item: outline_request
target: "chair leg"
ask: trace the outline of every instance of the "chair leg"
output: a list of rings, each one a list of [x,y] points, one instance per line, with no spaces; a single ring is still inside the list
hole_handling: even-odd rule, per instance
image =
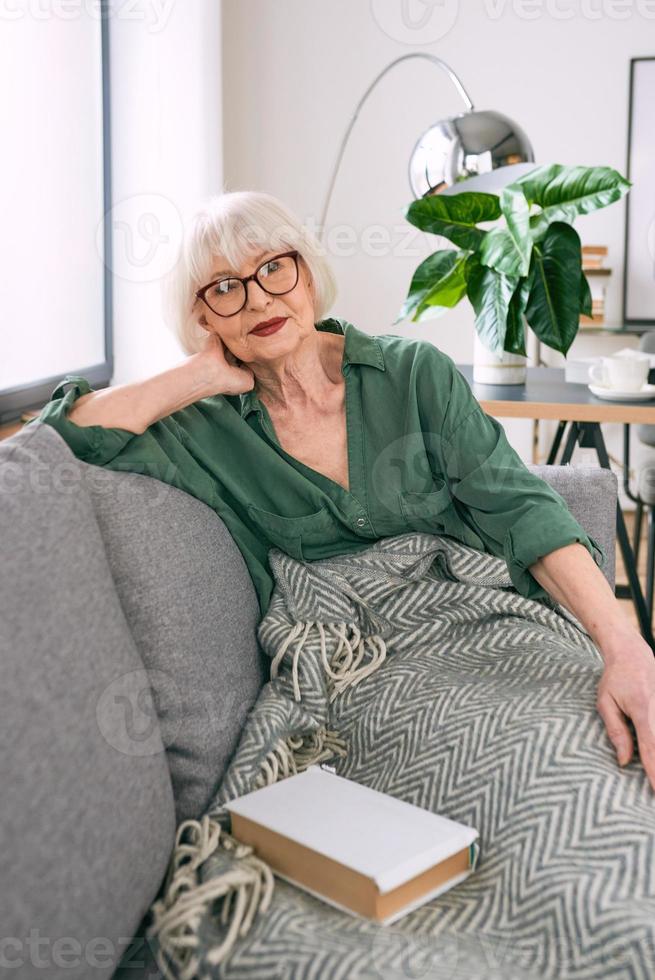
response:
[[[655,505],[648,505],[648,536],[647,559],[647,577],[645,598],[649,620],[652,625],[653,609],[653,595],[654,575],[655,553],[655,517],[654,515]]]
[[[634,553],[635,567],[638,567],[638,562],[640,546],[643,510],[643,503],[640,498],[637,503],[635,514],[633,551]]]

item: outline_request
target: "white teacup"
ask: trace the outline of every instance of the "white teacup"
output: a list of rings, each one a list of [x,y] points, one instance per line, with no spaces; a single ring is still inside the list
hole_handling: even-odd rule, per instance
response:
[[[639,391],[647,381],[650,368],[650,356],[634,352],[629,356],[623,355],[603,356],[601,362],[589,366],[589,376],[592,382],[615,390],[626,391]]]

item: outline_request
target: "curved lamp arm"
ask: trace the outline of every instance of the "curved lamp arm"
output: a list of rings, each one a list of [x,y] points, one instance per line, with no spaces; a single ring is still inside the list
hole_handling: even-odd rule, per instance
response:
[[[360,100],[354,112],[341,143],[327,193],[320,222],[320,231],[319,240],[322,241],[325,229],[325,221],[337,175],[348,139],[363,105],[376,85],[395,65],[412,58],[423,58],[437,65],[449,76],[466,105],[468,111],[473,110],[473,104],[457,75],[443,60],[426,52],[414,52],[399,57],[382,70],[369,86]]]

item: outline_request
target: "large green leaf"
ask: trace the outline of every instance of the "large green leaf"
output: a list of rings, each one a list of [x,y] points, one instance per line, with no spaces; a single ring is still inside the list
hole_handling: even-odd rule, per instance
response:
[[[477,249],[486,234],[485,230],[475,227],[478,222],[497,220],[501,214],[499,200],[496,195],[477,192],[463,192],[455,195],[434,195],[414,201],[405,209],[404,214],[408,221],[423,231],[443,236],[462,248],[473,250]]]
[[[427,306],[422,306],[415,311],[411,318],[411,322],[416,323],[421,323],[439,318],[449,311],[450,307],[435,305],[429,305]]]
[[[508,276],[490,267],[481,264],[477,255],[473,254],[467,259],[467,294],[475,312],[475,326],[481,340],[489,350],[500,354],[505,348],[508,311],[512,296],[518,284],[518,277]]]
[[[521,276],[527,276],[529,268],[532,246],[529,224],[529,205],[522,190],[517,190],[511,187],[504,187],[501,193],[501,209],[506,221],[508,230],[512,240],[513,253],[518,257],[518,267],[517,274]],[[508,272],[507,268],[500,271]]]
[[[507,224],[507,228],[494,228],[487,233],[480,246],[480,258],[482,263],[510,276],[524,276],[528,275],[532,243],[529,225],[529,205],[522,191],[507,186],[501,193],[501,208]]]
[[[579,236],[573,227],[563,222],[555,222],[549,226],[542,243],[534,246],[529,276],[530,290],[525,311],[526,320],[543,343],[565,355],[575,338],[579,324],[581,285],[581,248]]]
[[[466,275],[466,263],[469,252],[459,252],[457,260],[449,272],[435,283],[433,287],[421,301],[412,319],[415,323],[421,317],[421,321],[429,317],[422,316],[429,308],[440,307],[452,308],[459,302],[466,293],[467,282]]]
[[[406,299],[394,324],[410,316],[416,322],[416,317],[412,316],[429,296],[433,295],[432,305],[440,305],[446,307],[454,306],[464,293],[466,284],[457,297],[457,281],[463,274],[463,270],[458,273],[457,268],[461,260],[466,258],[468,253],[453,249],[445,249],[432,253],[415,270]],[[437,296],[443,297],[437,300]]]
[[[615,202],[627,193],[632,184],[613,169],[608,167],[565,166],[558,164],[552,164],[537,168],[504,189],[507,190],[522,190],[529,205],[537,204],[543,210],[530,218],[530,228],[535,239],[539,240],[546,232],[547,227],[554,221],[565,221],[572,223],[578,215],[586,214]]]
[[[530,289],[528,276],[520,279],[510,301],[507,319],[507,328],[504,348],[507,352],[528,356],[525,345],[524,318],[524,313]]]

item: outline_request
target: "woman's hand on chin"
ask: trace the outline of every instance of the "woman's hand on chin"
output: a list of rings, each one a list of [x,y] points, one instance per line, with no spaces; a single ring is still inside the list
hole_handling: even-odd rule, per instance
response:
[[[251,369],[241,364],[226,346],[217,334],[208,332],[203,350],[187,358],[190,368],[195,372],[199,382],[207,391],[207,395],[218,394],[235,394],[244,393],[253,389],[255,384],[255,376]]]

